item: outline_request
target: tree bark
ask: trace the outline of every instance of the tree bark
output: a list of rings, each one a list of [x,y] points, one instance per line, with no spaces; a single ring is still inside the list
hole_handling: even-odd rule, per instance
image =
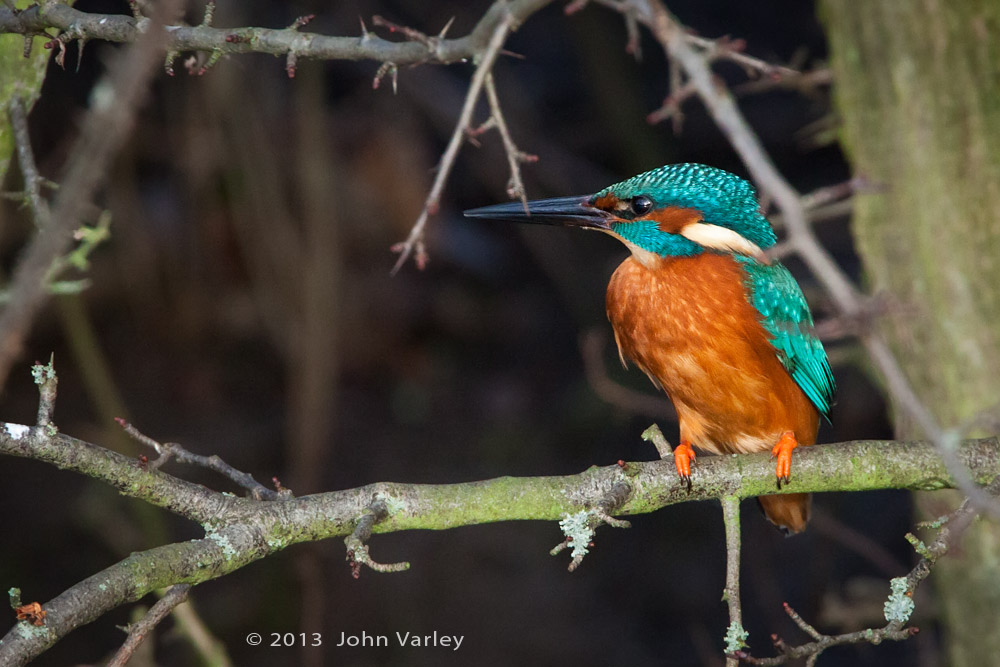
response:
[[[1000,4],[989,0],[957,0],[938,2],[824,0],[822,8],[830,42],[836,101],[843,120],[842,142],[856,173],[887,187],[882,194],[858,197],[853,228],[872,290],[891,294],[892,309],[876,324],[888,337],[913,386],[944,427],[957,427],[996,407],[1000,389],[1000,197]],[[1000,665],[1000,633],[995,632],[1000,605],[1000,525],[982,519],[969,530],[960,552],[941,561],[933,576],[940,599],[949,660],[955,667]],[[917,494],[918,510],[931,516],[945,513],[945,503],[956,499],[946,494]],[[897,419],[897,432],[913,438],[914,427]]]

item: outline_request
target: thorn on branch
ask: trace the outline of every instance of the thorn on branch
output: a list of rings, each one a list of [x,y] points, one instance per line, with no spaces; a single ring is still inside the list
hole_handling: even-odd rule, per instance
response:
[[[407,40],[419,43],[425,46],[430,56],[440,58],[440,50],[448,32],[455,20],[454,16],[448,20],[440,32],[435,36],[430,36],[418,30],[392,22],[378,15],[373,15],[372,20],[374,26],[388,29],[390,33],[398,33],[404,36]],[[362,21],[363,39],[366,35],[366,29]]]
[[[363,18],[359,15],[358,17],[361,29],[361,33],[359,42],[362,46],[369,41],[374,35],[368,30]]]
[[[285,67],[287,75],[290,79],[295,78],[296,73],[297,61],[297,54],[293,51],[289,51],[287,55],[286,63],[286,67]]]
[[[75,71],[79,75],[85,47],[87,42],[88,41],[86,37],[81,36],[77,41],[78,52],[78,56]]]
[[[347,548],[346,558],[351,569],[353,578],[359,579],[362,565],[380,573],[400,572],[410,569],[410,562],[401,562],[385,564],[374,561],[369,554],[369,548],[365,543],[370,539],[374,526],[389,516],[388,506],[384,498],[376,496],[359,519],[352,534],[345,539],[345,544]]]

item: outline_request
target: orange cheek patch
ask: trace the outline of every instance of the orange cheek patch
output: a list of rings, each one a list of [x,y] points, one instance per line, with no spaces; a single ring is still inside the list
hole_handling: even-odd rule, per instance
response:
[[[612,211],[620,201],[617,197],[611,194],[607,194],[600,197],[593,202],[594,207],[607,211]]]
[[[685,226],[698,222],[702,219],[702,215],[696,209],[667,206],[653,211],[642,218],[656,221],[661,232],[675,234],[679,234]]]

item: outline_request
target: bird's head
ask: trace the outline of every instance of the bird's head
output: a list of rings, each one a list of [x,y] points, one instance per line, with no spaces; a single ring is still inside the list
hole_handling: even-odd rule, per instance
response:
[[[776,238],[770,225],[761,212],[753,187],[744,179],[723,170],[699,164],[674,164],[655,169],[610,186],[592,195],[529,201],[526,208],[520,201],[467,210],[465,216],[547,224],[558,224],[599,230],[619,238],[643,265],[652,266],[663,257],[694,256],[709,250],[751,257],[766,263],[763,250],[775,244]]]

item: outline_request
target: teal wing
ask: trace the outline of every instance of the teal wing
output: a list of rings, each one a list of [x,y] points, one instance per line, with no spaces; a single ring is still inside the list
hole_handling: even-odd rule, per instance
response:
[[[786,268],[779,263],[764,265],[748,258],[742,261],[748,277],[747,284],[750,302],[761,315],[763,325],[771,337],[770,342],[783,365],[822,415],[828,419],[835,389],[834,379],[823,345],[813,333],[813,320],[803,293],[794,278]]]

